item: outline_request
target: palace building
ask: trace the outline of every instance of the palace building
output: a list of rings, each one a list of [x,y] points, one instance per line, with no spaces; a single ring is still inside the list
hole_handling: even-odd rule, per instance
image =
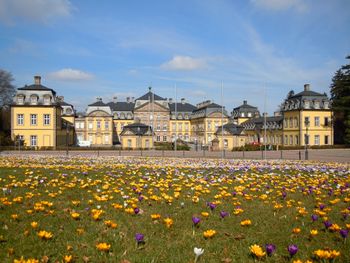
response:
[[[124,101],[119,101],[117,97],[106,103],[100,98],[89,105],[84,113],[75,113],[74,106],[64,101],[63,96],[57,96],[54,90],[42,85],[40,76],[35,76],[33,85],[18,88],[11,107],[11,128],[12,138],[23,142],[24,146],[37,147],[50,147],[54,148],[70,145],[80,145],[83,141],[92,146],[101,147],[144,148],[149,149],[153,148],[155,143],[171,143],[177,140],[193,145],[196,149],[204,147],[214,150],[225,149],[229,150],[249,144],[263,144],[284,146],[323,145],[333,144],[332,112],[330,102],[326,95],[311,91],[310,85],[306,84],[302,92],[295,94],[292,90],[282,104],[280,112],[274,116],[260,115],[258,108],[250,105],[245,100],[229,114],[224,107],[209,100],[194,105],[188,102],[183,97],[179,102],[164,98],[154,93],[150,86],[147,93],[137,98],[129,97]]]

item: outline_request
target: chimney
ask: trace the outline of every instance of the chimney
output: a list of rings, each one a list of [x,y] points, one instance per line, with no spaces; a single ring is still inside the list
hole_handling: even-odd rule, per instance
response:
[[[35,85],[41,85],[41,76],[34,76],[34,81]]]
[[[64,102],[64,96],[58,96],[57,99],[59,102]]]
[[[245,105],[247,105],[247,100],[244,100],[243,103]]]
[[[149,90],[150,93],[152,88],[152,87],[150,85]]]
[[[99,102],[103,101],[102,100],[102,98],[100,97],[96,97],[96,101]]]
[[[310,84],[304,84],[304,91],[310,91]]]
[[[114,96],[113,99],[113,103],[117,103],[117,96]]]
[[[185,104],[185,98],[181,98],[181,103],[184,104]]]
[[[126,97],[127,104],[128,103],[130,103],[130,97]]]
[[[171,98],[169,98],[169,104],[172,104],[173,103],[173,99]]]

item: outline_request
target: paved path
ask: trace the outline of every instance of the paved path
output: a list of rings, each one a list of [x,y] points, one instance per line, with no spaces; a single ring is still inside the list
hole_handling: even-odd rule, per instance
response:
[[[176,153],[173,151],[158,151],[152,150],[148,151],[139,151],[99,150],[101,151],[93,150],[88,150],[82,151],[73,150],[68,152],[69,156],[132,156],[159,157],[168,157],[203,158],[214,158],[237,159],[264,159],[264,152],[260,151],[240,152],[219,152],[197,151],[177,151]],[[350,149],[309,149],[309,160],[318,161],[349,163],[350,165]],[[305,154],[304,150],[286,150],[282,151],[266,151],[266,159],[305,160]],[[39,154],[44,155],[50,155],[59,156],[66,155],[66,151],[2,151],[0,155],[35,155]]]

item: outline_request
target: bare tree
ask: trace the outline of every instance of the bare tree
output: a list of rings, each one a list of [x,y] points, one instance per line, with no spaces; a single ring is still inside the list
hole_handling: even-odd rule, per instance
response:
[[[15,93],[15,87],[12,83],[12,82],[14,79],[11,73],[4,70],[0,69],[0,108],[1,108],[6,105],[8,105],[12,102],[13,96]]]

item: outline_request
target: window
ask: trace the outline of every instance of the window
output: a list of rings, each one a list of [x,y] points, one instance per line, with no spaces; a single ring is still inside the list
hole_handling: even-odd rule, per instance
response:
[[[329,119],[330,118],[326,117],[324,119],[324,124],[325,126],[329,126]]]
[[[208,142],[211,142],[212,141],[211,134],[209,134],[208,137]]]
[[[210,129],[211,131],[211,121],[208,121],[207,126],[209,131]]]
[[[30,97],[30,100],[31,104],[37,104],[37,98],[38,100],[37,96],[34,95]]]
[[[108,144],[109,142],[109,135],[105,135],[105,143]]]
[[[167,131],[167,124],[163,124],[163,131]]]
[[[161,141],[160,140],[160,136],[158,134],[156,137],[157,142]]]
[[[295,135],[295,144],[298,145],[299,145],[299,139],[298,135]]]
[[[175,131],[176,129],[176,123],[173,123],[172,126],[172,130]]]
[[[31,114],[30,117],[31,121],[31,125],[37,125],[37,114]]]
[[[166,142],[167,140],[167,136],[163,136],[163,142]]]
[[[37,146],[37,136],[35,135],[31,135],[30,138],[30,145],[33,146]]]
[[[284,142],[285,145],[288,145],[288,137],[289,136],[285,135]]]
[[[245,117],[245,113],[243,111],[241,114],[241,117]]]
[[[314,144],[316,145],[320,145],[320,136],[319,135],[315,135],[314,138]]]
[[[292,145],[293,145],[293,137],[294,136],[290,135],[290,140],[289,144]]]
[[[105,129],[108,130],[109,128],[109,122],[107,121],[105,121]]]
[[[93,140],[93,136],[91,135],[89,135],[89,140],[92,145]]]
[[[228,140],[226,139],[224,139],[224,148],[227,148],[228,146]]]
[[[178,136],[179,139],[182,140],[182,134],[181,132]]]
[[[252,117],[252,113],[250,112],[249,111],[247,115],[249,116],[247,117]]]
[[[24,114],[17,114],[17,125],[24,125]]]
[[[128,139],[127,143],[127,147],[130,148],[132,147],[132,140],[130,139]]]
[[[294,119],[294,127],[298,127],[299,123],[298,125],[298,119],[296,116]]]
[[[310,121],[309,117],[305,117],[304,120],[304,125],[307,127],[311,126],[310,125]]]
[[[310,107],[310,102],[308,101],[304,101],[304,108],[307,109]]]
[[[314,101],[314,107],[315,109],[319,109],[320,106],[319,101]]]
[[[161,129],[161,127],[160,123],[157,123],[157,131],[160,131]]]
[[[44,103],[45,105],[49,105],[50,103],[50,96],[44,96]]]
[[[315,126],[318,127],[320,126],[320,117],[316,116],[315,118],[314,116]]]
[[[100,129],[101,127],[101,122],[99,121],[97,121],[96,125],[97,123],[97,129]]]
[[[90,120],[88,128],[91,130],[93,128],[93,124]]]
[[[44,125],[50,125],[50,114],[44,114]]]
[[[291,117],[289,120],[289,127],[292,128],[293,126],[293,119]]]
[[[184,136],[184,140],[187,141],[189,140],[189,135],[186,133]]]
[[[286,118],[284,121],[285,128],[288,128],[288,120]]]
[[[185,123],[185,131],[189,131],[189,124],[187,123]]]
[[[17,99],[17,104],[23,104],[24,102],[24,97],[22,96],[18,96]]]
[[[80,142],[84,140],[83,137],[83,135],[82,134],[78,134],[77,137],[78,142]]]
[[[149,140],[147,138],[145,141],[145,147],[148,148],[150,147]]]
[[[327,135],[324,136],[324,141],[325,145],[328,145],[329,143],[329,136]]]
[[[178,130],[181,131],[182,129],[182,123],[179,123],[178,126]]]

